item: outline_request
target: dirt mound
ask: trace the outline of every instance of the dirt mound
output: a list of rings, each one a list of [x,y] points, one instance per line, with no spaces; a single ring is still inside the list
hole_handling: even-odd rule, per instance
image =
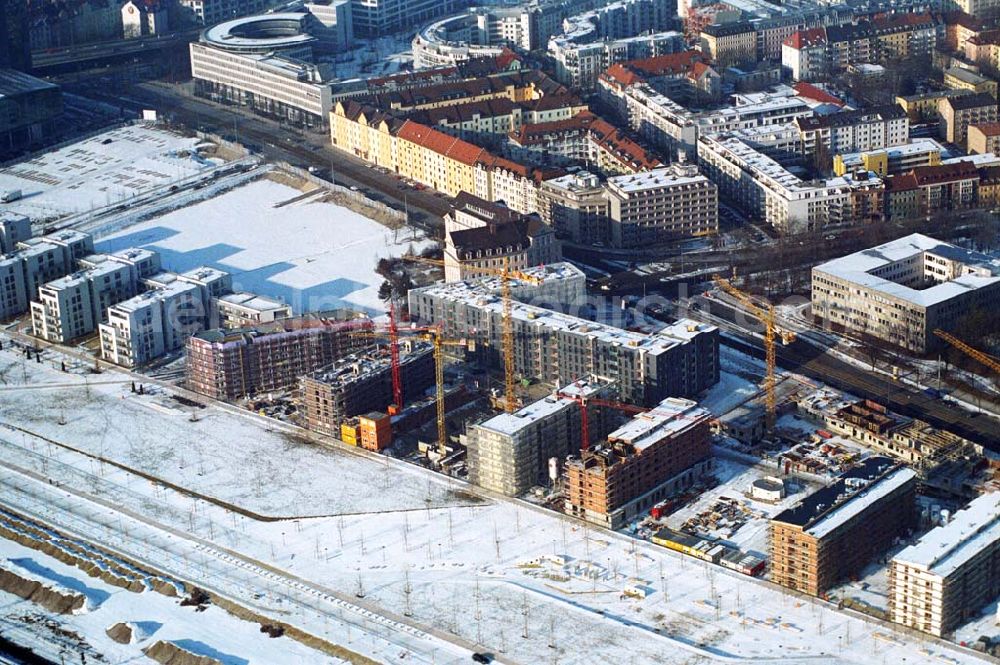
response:
[[[132,625],[128,623],[120,622],[107,628],[105,632],[112,640],[121,644],[128,644],[132,643],[134,636],[134,631]]]
[[[182,648],[173,643],[160,640],[143,650],[146,656],[162,665],[222,665],[221,661],[208,657],[199,655]]]
[[[62,614],[71,614],[83,608],[86,603],[86,598],[83,594],[61,591],[50,588],[35,580],[27,579],[9,570],[0,568],[0,589],[37,604],[50,611]]]

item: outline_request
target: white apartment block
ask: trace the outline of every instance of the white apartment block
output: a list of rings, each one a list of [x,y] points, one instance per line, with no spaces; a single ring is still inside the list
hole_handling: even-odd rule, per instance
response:
[[[702,134],[698,141],[698,159],[703,171],[719,186],[719,196],[736,205],[754,219],[771,224],[779,233],[791,234],[875,221],[881,218],[884,182],[872,172],[845,175],[823,180],[804,181],[772,159],[736,137],[727,135],[713,136]]]
[[[662,149],[675,157],[680,153],[691,159],[695,158],[698,126],[694,115],[682,106],[645,83],[639,83],[623,88],[603,79],[599,82],[601,98],[615,107],[620,115],[627,120],[629,127],[652,145]]]
[[[29,301],[27,293],[24,274],[21,260],[0,255],[0,321],[5,321],[13,318],[27,311]]]
[[[14,252],[19,243],[27,240],[32,237],[32,233],[30,219],[24,216],[7,212],[0,212],[0,254],[5,254]]]
[[[309,126],[322,126],[327,123],[332,104],[331,89],[316,65],[282,56],[252,53],[247,54],[231,52],[198,42],[190,44],[191,71],[197,93],[213,99],[238,103],[264,115],[285,119],[293,123]]]
[[[765,126],[779,126],[794,122],[799,118],[812,116],[814,112],[811,106],[803,99],[795,95],[791,89],[786,89],[782,94],[756,93],[735,96],[736,106],[727,107],[703,114],[698,117],[699,134],[719,133]]]
[[[137,286],[131,279],[130,267],[110,260],[94,261],[94,266],[65,277],[49,282],[38,289],[38,300],[31,303],[33,334],[37,337],[55,343],[66,343],[95,331],[110,306],[135,295]]]
[[[963,315],[973,310],[994,311],[1000,307],[1000,261],[920,234],[913,234],[879,246],[824,263],[812,269],[812,313],[853,333],[869,335],[918,354],[924,354],[942,344],[932,332],[936,329],[949,330]]]
[[[107,322],[99,325],[101,351],[103,358],[120,366],[132,368],[141,366],[171,351],[181,348],[189,336],[204,329],[206,303],[198,286],[178,279],[167,285],[155,288],[110,307],[107,312]]]
[[[979,617],[984,606],[994,601],[1000,592],[1000,493],[992,492],[978,497],[944,524],[930,531],[915,544],[904,549],[892,559],[889,568],[889,614],[892,621],[939,637],[946,636],[966,621]]]
[[[611,247],[642,247],[672,240],[718,234],[718,193],[716,185],[698,171],[694,164],[668,167],[635,174],[611,177],[606,182],[609,205],[608,215]]]
[[[212,322],[209,327],[231,329],[256,326],[292,316],[292,310],[290,306],[276,300],[248,292],[240,292],[218,296],[213,299],[213,313],[217,317],[217,321]]]
[[[892,105],[881,108],[855,111],[846,111],[832,114],[798,118],[796,122],[799,129],[804,154],[810,155],[823,150],[831,159],[838,154],[871,151],[906,144],[909,140],[909,118],[900,106]]]

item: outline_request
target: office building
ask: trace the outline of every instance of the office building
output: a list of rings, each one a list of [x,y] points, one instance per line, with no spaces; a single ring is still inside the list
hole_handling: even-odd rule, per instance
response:
[[[646,511],[655,504],[682,489],[689,487],[708,472],[711,462],[711,414],[691,400],[668,398],[655,406],[651,411],[637,415],[624,425],[608,434],[607,441],[571,457],[565,462],[565,509],[567,513],[612,529],[617,529]]]
[[[834,483],[815,492],[770,520],[771,580],[785,587],[819,597],[846,578],[857,577],[870,561],[890,548],[896,538],[904,535],[915,526],[915,501],[917,474],[885,457],[871,457],[841,475]]]
[[[216,100],[241,104],[260,114],[307,126],[325,126],[332,106],[331,88],[319,66],[313,63],[314,50],[328,37],[328,29],[312,14],[305,12],[271,14],[228,21],[205,30],[198,41],[190,44],[191,68],[197,94]]]
[[[176,0],[182,13],[187,13],[189,18],[204,26],[213,26],[227,20],[257,14],[267,10],[270,4],[269,0]]]
[[[300,391],[305,419],[310,430],[330,437],[339,437],[342,424],[352,417],[385,410],[393,401],[393,388],[390,348],[386,345],[378,345],[338,358],[333,364],[305,375],[300,382]],[[405,400],[414,401],[435,383],[435,361],[432,343],[420,340],[404,339],[399,341],[399,369]]]
[[[59,121],[63,113],[63,101],[60,87],[50,82],[39,79],[21,71],[0,68],[0,98],[4,111],[0,116],[0,159],[5,159],[17,153],[38,145],[59,129]],[[3,0],[0,5],[18,4],[17,0]],[[4,48],[2,35],[0,35],[0,49]]]
[[[1000,592],[1000,493],[992,492],[978,497],[912,545],[904,549],[891,560],[889,568],[889,618],[894,622],[940,637],[945,637],[962,624],[981,615],[983,607],[994,601]]]
[[[29,25],[29,12],[28,3],[24,0],[0,0],[0,69],[12,69],[27,73],[32,67]]]
[[[465,5],[458,0],[351,0],[351,11],[354,32],[359,36],[372,38],[384,36],[423,24],[435,18],[455,13]]]
[[[295,386],[300,378],[370,344],[369,340],[352,333],[370,330],[373,324],[366,318],[358,318],[350,313],[315,313],[248,328],[229,330],[216,329],[199,332],[189,337],[186,344],[186,386],[191,390],[217,399],[232,400],[267,392],[286,390]]]
[[[940,347],[941,343],[932,332],[936,329],[948,330],[967,313],[973,311],[993,311],[1000,307],[1000,261],[918,234],[908,236],[819,265],[812,269],[812,314],[855,334],[868,335],[918,354],[923,354]]]

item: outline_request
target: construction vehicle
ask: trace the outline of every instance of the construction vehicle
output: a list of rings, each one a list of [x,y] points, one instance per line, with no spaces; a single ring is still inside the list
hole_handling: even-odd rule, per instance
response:
[[[769,303],[759,304],[748,294],[735,287],[729,280],[716,275],[713,279],[718,287],[739,301],[757,318],[765,325],[765,346],[766,360],[765,393],[767,416],[767,430],[772,432],[776,418],[776,339],[780,337],[783,344],[790,344],[796,339],[793,332],[780,330],[776,323],[776,315],[774,306]]]
[[[1000,375],[1000,359],[985,353],[971,346],[954,336],[940,329],[936,329],[932,332],[940,338],[963,353],[989,368]]]
[[[540,278],[520,271],[510,269],[509,258],[504,257],[504,265],[502,269],[475,266],[474,270],[490,275],[498,276],[501,281],[501,294],[503,309],[502,352],[503,356],[505,385],[504,398],[504,408],[506,412],[511,413],[517,409],[518,400],[515,377],[515,354],[513,324],[512,316],[513,300],[511,295],[510,280],[516,279],[535,284],[542,282]],[[403,259],[409,261],[444,267],[444,261],[410,255],[406,255]]]

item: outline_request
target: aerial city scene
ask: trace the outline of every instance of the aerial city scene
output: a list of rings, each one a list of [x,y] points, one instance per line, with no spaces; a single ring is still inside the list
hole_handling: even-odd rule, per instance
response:
[[[1000,0],[0,0],[0,665],[335,665],[496,663],[514,665],[976,665],[1000,662]]]

